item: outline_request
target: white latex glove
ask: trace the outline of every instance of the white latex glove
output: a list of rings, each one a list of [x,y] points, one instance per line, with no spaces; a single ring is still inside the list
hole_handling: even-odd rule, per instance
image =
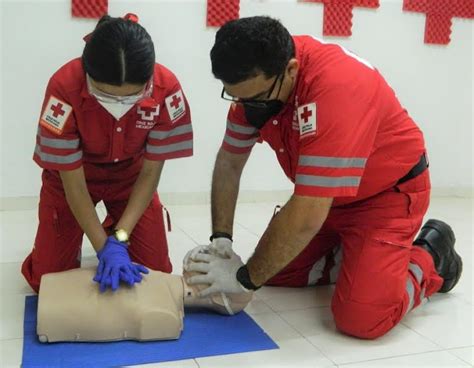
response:
[[[211,251],[212,251],[217,255],[223,258],[231,258],[232,254],[234,253],[232,248],[232,244],[233,244],[231,240],[227,238],[221,237],[222,238],[217,238],[213,239],[211,244],[210,245]]]
[[[193,248],[189,251],[188,251],[183,259],[183,268],[185,269],[186,266],[197,254],[202,253],[209,253],[210,244],[206,244],[208,245],[199,245]]]
[[[209,284],[210,286],[199,293],[199,297],[205,297],[212,294],[221,292],[226,293],[235,293],[250,292],[246,289],[237,280],[236,275],[239,268],[244,265],[241,259],[236,253],[232,252],[229,258],[216,258],[211,255],[202,253],[198,253],[190,263],[185,266],[185,271],[193,271],[203,273],[203,275],[198,275],[190,277],[187,281],[188,285],[201,284]]]
[[[211,244],[205,245],[201,245],[197,246],[189,251],[185,256],[183,260],[183,267],[188,264],[190,260],[193,260],[196,255],[201,253],[214,254],[224,258],[230,258],[233,252],[232,247],[232,240],[225,238],[214,238]]]

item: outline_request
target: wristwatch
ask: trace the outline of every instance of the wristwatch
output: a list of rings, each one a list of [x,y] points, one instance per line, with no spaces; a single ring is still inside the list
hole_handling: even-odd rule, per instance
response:
[[[249,274],[248,269],[246,265],[242,265],[238,270],[236,274],[237,281],[246,289],[249,290],[257,290],[262,286],[256,286],[251,280]]]
[[[122,229],[114,229],[114,237],[119,241],[128,244],[129,242],[129,236],[126,230]]]
[[[215,232],[210,236],[210,240],[212,243],[213,239],[220,238],[225,238],[231,240],[229,241],[233,241],[232,236],[229,234],[225,232]]]

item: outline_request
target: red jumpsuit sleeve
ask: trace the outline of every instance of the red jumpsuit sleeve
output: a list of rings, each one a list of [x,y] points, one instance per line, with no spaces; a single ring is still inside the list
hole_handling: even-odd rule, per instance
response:
[[[191,114],[188,102],[177,79],[175,86],[171,88],[161,105],[160,120],[150,131],[148,135],[145,154],[145,159],[156,161],[166,160],[184,157],[188,157],[193,155],[193,132],[191,120]]]
[[[229,110],[227,118],[227,123],[225,135],[221,147],[226,151],[237,154],[244,154],[250,152],[257,141],[260,141],[260,136],[258,131],[259,130],[247,123],[242,105],[232,104]]]
[[[68,171],[76,169],[82,166],[82,154],[80,137],[77,127],[73,108],[69,102],[66,94],[62,89],[59,82],[51,77],[46,91],[36,137],[36,145],[33,158],[36,163],[44,169],[63,171]]]
[[[298,152],[298,161],[295,178],[295,194],[305,196],[325,197],[356,196],[360,185],[368,158],[373,149],[379,122],[375,109],[367,97],[374,93],[353,93],[358,89],[343,87],[337,87],[300,106],[297,111],[300,128],[300,142]]]

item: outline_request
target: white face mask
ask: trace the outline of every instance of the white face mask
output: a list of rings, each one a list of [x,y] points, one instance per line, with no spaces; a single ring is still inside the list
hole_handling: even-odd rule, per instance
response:
[[[153,85],[150,81],[145,87],[143,91],[136,95],[128,96],[114,96],[98,90],[91,83],[89,75],[86,76],[88,90],[91,95],[95,97],[98,102],[117,120],[121,119],[126,113],[132,109],[135,104],[148,97],[151,96]]]

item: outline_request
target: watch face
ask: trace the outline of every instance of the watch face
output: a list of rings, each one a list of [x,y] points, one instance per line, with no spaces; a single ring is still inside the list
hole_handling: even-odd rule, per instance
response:
[[[118,240],[122,242],[127,242],[128,240],[128,235],[125,230],[121,229],[117,230],[116,229],[115,236],[117,239]]]

